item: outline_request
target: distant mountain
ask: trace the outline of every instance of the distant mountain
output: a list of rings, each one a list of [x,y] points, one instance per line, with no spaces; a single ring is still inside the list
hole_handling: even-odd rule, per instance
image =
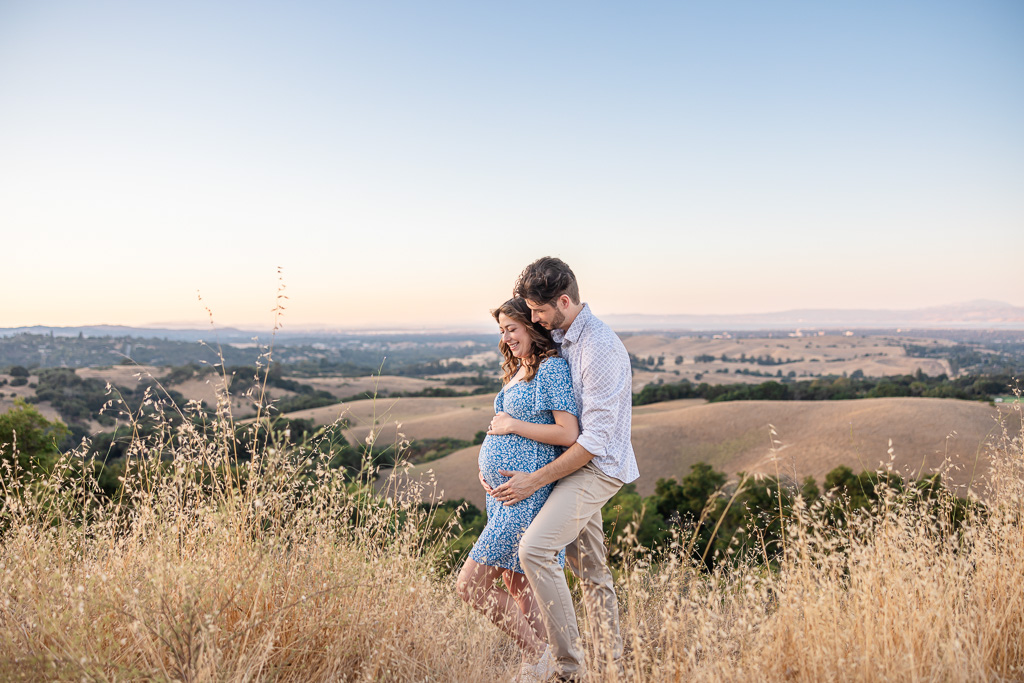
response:
[[[20,334],[28,334],[60,337],[115,338],[154,339],[181,342],[193,342],[197,341],[244,344],[249,344],[257,337],[262,344],[269,343],[271,335],[269,330],[254,331],[228,327],[224,328],[192,328],[136,327],[112,325],[100,325],[61,327],[36,325],[10,328],[0,328],[0,337],[9,337]],[[295,328],[280,330],[274,336],[279,344],[293,345],[345,340],[379,340],[402,338],[407,338],[413,341],[448,342],[484,337],[492,339],[491,325],[475,327],[463,325],[458,328],[367,329]]]
[[[978,328],[1024,329],[1024,308],[997,301],[980,300],[949,305],[911,310],[860,309],[801,309],[772,313],[721,315],[603,315],[603,319],[614,329],[622,331],[658,330],[738,330],[761,329],[824,328],[914,328],[932,329],[955,328],[969,329]]]
[[[52,335],[62,337],[76,337],[80,335],[87,337],[119,337],[150,338],[192,342],[202,340],[213,341],[215,338],[228,343],[235,342],[248,342],[256,333],[240,330],[234,328],[202,329],[147,328],[113,325],[101,325],[70,327],[36,326],[10,328],[0,328],[0,336],[12,336],[18,334]]]
[[[993,300],[976,300],[931,308],[900,310],[872,309],[800,309],[769,313],[713,315],[689,315],[601,314],[601,318],[617,331],[672,330],[759,330],[809,328],[938,329],[1024,329],[1024,308]],[[271,335],[265,330],[258,332],[233,328],[191,329],[96,325],[75,327],[32,326],[0,329],[0,337],[24,333],[62,336],[157,338],[178,341],[219,341],[225,343],[247,343],[257,336],[265,343]],[[365,329],[294,328],[278,332],[277,339],[282,343],[310,343],[320,339],[410,336],[447,336],[455,334],[480,335],[481,329],[463,325],[458,329],[369,330]]]

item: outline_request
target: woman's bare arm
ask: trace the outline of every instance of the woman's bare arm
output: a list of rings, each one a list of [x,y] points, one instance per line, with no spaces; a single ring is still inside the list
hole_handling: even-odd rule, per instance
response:
[[[568,411],[552,411],[555,423],[551,425],[537,424],[516,419],[503,412],[497,413],[491,422],[487,433],[493,435],[516,434],[532,440],[547,444],[563,446],[571,446],[579,436],[579,424],[577,418]]]

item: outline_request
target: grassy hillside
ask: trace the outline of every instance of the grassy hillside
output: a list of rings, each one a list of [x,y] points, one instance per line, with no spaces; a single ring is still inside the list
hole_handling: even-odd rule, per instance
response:
[[[338,419],[347,420],[351,427],[345,435],[356,443],[364,442],[372,427],[377,443],[394,444],[400,432],[408,438],[433,439],[448,437],[471,440],[478,431],[485,429],[493,413],[494,395],[478,395],[443,398],[419,398],[415,397],[368,399],[289,413],[288,418],[312,420],[315,424],[328,424]]]
[[[206,433],[187,425],[136,443],[119,494],[107,499],[73,453],[65,455],[25,487],[6,476],[0,514],[0,678],[5,680],[358,681],[470,681],[511,679],[519,664],[517,649],[492,625],[457,599],[447,551],[459,531],[448,511],[418,507],[419,492],[380,498],[312,455],[287,444],[274,444],[237,469],[230,445],[217,437],[237,425],[214,422]],[[824,507],[795,505],[787,518],[775,568],[766,567],[755,544],[709,571],[689,559],[686,527],[676,548],[654,558],[628,548],[613,558],[626,656],[620,671],[611,661],[597,625],[580,616],[589,681],[798,681],[1010,681],[1024,676],[1024,528],[1024,445],[1018,435],[984,450],[990,471],[986,508],[970,508],[954,527],[949,499],[928,500],[882,491],[873,510],[847,513],[841,526]],[[762,412],[746,417],[725,405],[653,406],[636,417],[682,430],[732,420],[739,433],[760,431],[756,420],[776,418],[775,405],[751,406]],[[947,403],[924,402],[912,409],[934,410],[937,430],[922,448],[934,448],[947,434]],[[823,413],[790,420],[789,433],[828,442],[810,427]],[[869,415],[899,415],[903,401],[858,402]],[[848,412],[858,426],[871,420]],[[888,430],[898,425],[873,417]],[[1010,416],[1020,430],[1020,410]]]
[[[828,472],[842,464],[856,471],[872,470],[889,461],[889,442],[891,438],[894,466],[908,479],[931,473],[948,457],[953,465],[949,485],[962,497],[972,479],[984,478],[988,465],[984,457],[986,441],[1001,435],[1000,416],[1008,412],[982,403],[944,399],[914,398],[888,398],[847,401],[746,401],[709,404],[693,399],[635,407],[632,438],[641,475],[636,484],[641,495],[650,495],[658,478],[683,476],[694,463],[703,461],[730,475],[740,471],[775,474],[776,463],[769,461],[770,449],[769,425],[774,425],[782,444],[777,463],[780,475],[799,481],[811,475],[820,483]],[[478,445],[412,469],[408,476],[420,477],[429,471],[446,500],[463,498],[477,505],[483,505],[483,494],[477,478]],[[418,435],[416,420],[403,425],[403,431],[412,438]],[[445,423],[445,415],[433,415],[430,424]],[[1007,424],[1012,433],[1021,427],[1010,420]],[[404,414],[396,405],[395,415]]]

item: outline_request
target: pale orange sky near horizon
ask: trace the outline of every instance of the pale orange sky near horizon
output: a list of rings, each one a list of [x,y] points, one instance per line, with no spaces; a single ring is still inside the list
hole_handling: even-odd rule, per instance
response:
[[[1024,241],[1024,56],[1019,34],[1024,5],[993,0],[964,5],[868,2],[846,7],[807,2],[601,6],[581,2],[486,5],[468,2],[255,6],[250,3],[147,5],[118,0],[95,7],[59,0],[47,3],[13,2],[0,5],[0,221],[6,258],[0,272],[0,328],[36,325],[206,325],[208,305],[217,325],[270,329],[280,266],[288,295],[284,327],[484,326],[524,265],[545,254],[560,256],[576,270],[584,297],[599,314],[740,314],[808,308],[911,309],[989,298],[1024,307],[1019,264]]]
[[[495,269],[452,266],[447,272],[433,272],[425,286],[408,286],[399,280],[385,286],[372,283],[348,285],[340,277],[336,291],[317,290],[318,279],[301,271],[294,277],[283,271],[283,310],[280,321],[285,329],[320,328],[486,327],[492,323],[487,312],[508,297],[518,269],[510,265],[504,274]],[[110,291],[118,300],[118,306],[106,306],[102,301],[74,301],[78,293],[66,293],[72,308],[42,320],[29,310],[14,315],[4,314],[0,326],[117,324],[141,326],[202,327],[210,325],[210,313],[216,326],[269,330],[273,325],[278,282],[276,272],[264,274],[246,272],[226,283],[207,279],[201,302],[194,291],[168,289],[159,294],[144,290],[135,308],[128,308],[134,294],[130,288]],[[618,278],[629,279],[629,269],[644,270],[627,263],[605,268],[603,263],[582,261],[574,264],[583,296],[599,314],[733,314],[783,311],[796,308],[763,292],[740,293],[734,301],[726,298],[737,289],[724,287],[718,293],[714,284],[690,291],[653,287],[636,297],[620,285]],[[859,308],[906,309],[966,301],[955,291],[947,291],[945,300],[909,292],[903,297],[894,291],[866,306],[856,302],[869,300],[865,292],[844,292],[840,282],[817,288],[813,295],[801,297],[801,308]],[[987,298],[1020,304],[999,294]],[[783,278],[774,278],[771,284],[779,287]],[[568,254],[560,255],[573,265]]]

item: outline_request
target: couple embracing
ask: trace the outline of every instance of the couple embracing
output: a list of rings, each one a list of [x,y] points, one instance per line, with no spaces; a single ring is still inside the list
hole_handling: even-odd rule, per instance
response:
[[[487,524],[460,573],[457,584],[458,595],[490,618],[523,649],[522,680],[577,680],[582,674],[583,653],[575,611],[563,569],[566,560],[580,581],[589,618],[597,623],[603,651],[618,660],[622,652],[616,595],[606,557],[601,508],[622,486],[640,476],[630,440],[631,406],[631,370],[627,352],[618,337],[581,302],[576,278],[567,263],[547,256],[527,266],[515,284],[514,297],[493,312],[501,333],[499,348],[504,357],[504,386],[495,400],[495,414],[480,450],[480,480],[487,493]]]

